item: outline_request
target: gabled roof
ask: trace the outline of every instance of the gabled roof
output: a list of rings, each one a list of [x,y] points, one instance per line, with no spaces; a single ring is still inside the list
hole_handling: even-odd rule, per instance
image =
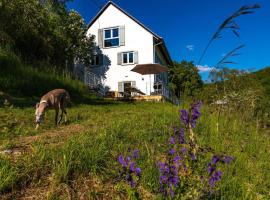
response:
[[[159,36],[144,25],[135,18],[121,8],[113,2],[112,1],[108,1],[101,9],[97,14],[90,22],[87,26],[88,30],[90,27],[102,14],[111,4],[123,13],[134,21],[147,31],[153,35],[157,42],[158,43],[163,43],[161,44],[162,46],[161,51],[164,53],[167,60],[169,64],[172,64],[172,61],[166,46],[164,41],[162,37]]]

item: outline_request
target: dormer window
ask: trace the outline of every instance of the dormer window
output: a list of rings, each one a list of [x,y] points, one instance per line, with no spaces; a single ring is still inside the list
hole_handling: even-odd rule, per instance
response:
[[[104,47],[115,47],[119,46],[119,28],[110,28],[108,29],[104,29]]]

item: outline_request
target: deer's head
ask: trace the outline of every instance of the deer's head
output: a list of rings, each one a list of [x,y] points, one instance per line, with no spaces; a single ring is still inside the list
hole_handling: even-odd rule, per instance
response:
[[[36,104],[35,115],[35,122],[38,124],[40,124],[42,121],[43,120],[47,105],[47,103],[45,102],[40,102],[42,103],[38,103]]]

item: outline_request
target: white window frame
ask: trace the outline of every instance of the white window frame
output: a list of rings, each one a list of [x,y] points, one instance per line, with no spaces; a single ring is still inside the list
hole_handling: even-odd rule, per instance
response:
[[[118,27],[110,27],[112,28],[107,28],[103,29],[103,48],[112,48],[119,47],[120,45],[120,28]],[[113,39],[118,39],[119,43],[118,41],[118,45],[114,46],[112,46],[106,47],[105,44],[105,40],[110,40]],[[106,30],[110,30],[111,37],[109,38],[105,38],[105,31],[108,31]],[[113,37],[113,31],[114,29],[118,29],[118,37]]]
[[[128,51],[126,52],[122,52],[121,57],[122,60],[121,61],[122,65],[130,65],[134,64],[134,56],[135,52],[133,51]],[[132,53],[133,55],[133,62],[129,62],[129,54]],[[124,54],[127,54],[127,63],[124,63]]]

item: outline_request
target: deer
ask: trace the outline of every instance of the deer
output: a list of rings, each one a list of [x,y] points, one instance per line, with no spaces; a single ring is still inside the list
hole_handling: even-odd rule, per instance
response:
[[[45,113],[48,109],[54,109],[55,111],[55,126],[57,126],[62,121],[63,113],[65,116],[65,124],[67,121],[67,114],[66,109],[67,105],[70,101],[70,96],[68,92],[64,89],[55,89],[51,91],[50,91],[41,97],[40,102],[39,102],[36,104],[35,115],[36,129],[40,128],[39,127],[41,122],[43,121]],[[61,113],[60,118],[58,118],[59,110],[61,110]]]

